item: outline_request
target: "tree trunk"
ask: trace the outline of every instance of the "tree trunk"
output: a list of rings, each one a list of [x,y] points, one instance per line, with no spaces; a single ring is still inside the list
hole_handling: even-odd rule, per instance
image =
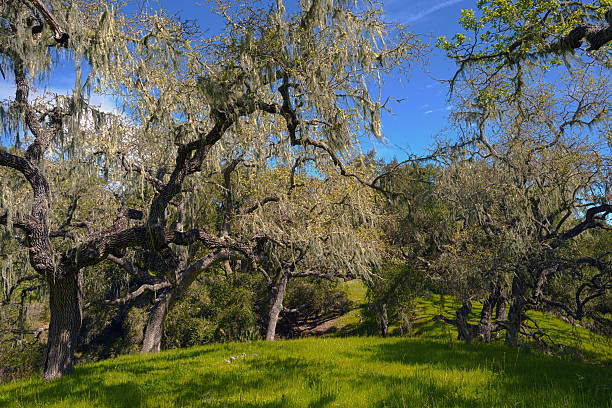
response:
[[[493,308],[495,300],[490,298],[486,298],[483,304],[480,321],[478,325],[478,334],[480,341],[487,343],[491,343],[491,335],[493,327],[492,320]]]
[[[389,325],[388,315],[387,310],[386,303],[382,303],[378,309],[379,318],[378,319],[382,337],[384,338],[388,337]]]
[[[468,345],[472,342],[474,335],[472,326],[468,322],[468,316],[471,311],[472,307],[471,303],[472,302],[468,301],[463,303],[462,307],[456,311],[456,325],[458,332],[458,340],[464,340]]]
[[[285,295],[288,278],[288,273],[284,272],[280,272],[283,274],[278,285],[274,288],[273,293],[270,304],[268,324],[266,336],[266,341],[273,341],[275,337],[275,333],[279,315],[283,307],[282,303]]]
[[[506,344],[513,346],[518,346],[519,342],[519,337],[521,325],[524,320],[524,312],[521,300],[513,303],[510,307],[508,317],[508,326],[506,334]]]
[[[151,311],[145,329],[143,343],[141,350],[141,353],[158,353],[161,349],[161,342],[163,331],[163,325],[168,311],[171,305],[171,301],[173,297],[172,288],[170,290],[164,291],[158,298]]]
[[[508,318],[506,334],[506,344],[513,346],[518,346],[519,342],[519,337],[521,325],[524,320],[525,307],[524,302],[524,289],[519,277],[515,276],[512,285],[511,304],[508,313]]]
[[[60,279],[49,279],[50,297],[50,318],[47,352],[43,374],[45,379],[53,379],[71,373],[73,358],[77,343],[82,321],[82,295],[81,291],[82,271],[74,272]]]
[[[500,296],[497,301],[496,305],[496,309],[495,320],[504,321],[507,319],[507,309],[506,300],[505,298]]]

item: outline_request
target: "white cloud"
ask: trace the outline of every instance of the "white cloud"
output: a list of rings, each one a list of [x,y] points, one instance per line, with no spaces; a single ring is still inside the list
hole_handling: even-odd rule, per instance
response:
[[[113,98],[107,95],[103,95],[92,93],[90,100],[91,104],[100,108],[103,112],[119,114],[119,110],[117,107]],[[10,81],[0,81],[0,100],[10,99],[11,101],[15,96],[15,85]],[[30,101],[46,93],[49,94],[68,95],[72,93],[72,89],[64,88],[66,89],[48,88],[43,90],[38,89],[30,94]]]
[[[430,0],[424,1],[393,0],[385,2],[385,9],[390,15],[400,19],[404,23],[414,23],[419,21],[431,14],[442,9],[452,6],[463,1],[464,0],[447,0],[436,3]]]
[[[98,106],[101,111],[109,113],[120,114],[119,110],[113,98],[107,95],[92,94],[90,102],[93,106]]]
[[[424,114],[428,115],[433,113],[448,112],[452,110],[454,106],[453,105],[449,105],[440,108],[430,109],[424,112]]]

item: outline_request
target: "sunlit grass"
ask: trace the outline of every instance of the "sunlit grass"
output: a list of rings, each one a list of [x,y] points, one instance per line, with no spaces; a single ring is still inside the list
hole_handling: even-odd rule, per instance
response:
[[[55,381],[47,382],[37,378],[8,384],[0,387],[0,407],[206,407],[210,406],[245,407],[487,407],[610,407],[612,380],[609,369],[519,351],[500,345],[473,345],[397,338],[351,337],[347,338],[315,338],[277,342],[233,343],[169,351],[153,356],[131,355],[77,367],[72,375]],[[237,357],[232,363],[225,362],[231,356]]]
[[[532,311],[527,315],[536,321],[542,330],[550,336],[557,345],[563,346],[568,352],[568,356],[582,358],[593,363],[612,363],[612,339],[595,333],[587,329],[569,324],[550,314]],[[446,296],[443,303],[438,294],[431,294],[425,298],[416,298],[416,315],[413,324],[411,336],[423,339],[428,339],[452,341],[457,335],[455,328],[439,320],[433,321],[434,316],[441,314],[453,319],[455,311],[461,306],[454,298]],[[355,308],[345,315],[338,319],[336,329],[331,331],[330,335],[360,335],[367,334],[374,335],[378,333],[376,325],[368,324],[364,318],[364,307],[366,307],[366,289],[362,281],[354,280],[344,283],[344,287]],[[473,302],[473,307],[469,321],[474,324],[478,323],[480,313],[483,305],[478,302]],[[401,333],[396,323],[390,326],[391,336]],[[504,341],[501,333],[498,342]]]
[[[588,356],[589,365],[569,358],[549,356],[526,347],[507,348],[500,338],[496,343],[467,345],[454,340],[456,333],[451,326],[431,320],[433,316],[442,312],[449,316],[458,305],[450,298],[445,299],[445,308],[441,308],[439,295],[418,299],[412,338],[342,337],[352,333],[368,333],[375,329],[366,325],[363,312],[366,289],[358,282],[349,282],[345,290],[356,308],[338,319],[336,330],[329,334],[336,337],[312,338],[288,341],[221,344],[169,351],[153,356],[131,355],[76,367],[72,375],[48,383],[37,377],[0,386],[0,407],[323,407],[612,407],[612,380],[610,340],[564,322],[546,313],[531,313],[532,317],[558,342],[574,347]],[[474,304],[472,322],[476,323],[480,305]]]

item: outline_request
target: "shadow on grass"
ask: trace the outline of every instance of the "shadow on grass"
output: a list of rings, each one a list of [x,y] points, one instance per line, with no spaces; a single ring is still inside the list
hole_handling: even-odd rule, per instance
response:
[[[526,406],[549,407],[566,406],[599,407],[609,406],[612,378],[608,369],[528,354],[500,345],[468,345],[396,339],[388,341],[373,339],[347,342],[338,338],[332,356],[295,354],[305,344],[298,342],[285,345],[260,345],[259,355],[252,354],[231,364],[222,362],[227,351],[233,353],[243,345],[226,348],[199,348],[176,351],[147,358],[122,358],[77,368],[73,375],[55,381],[26,384],[11,390],[22,406],[30,407],[63,403],[68,406],[75,402],[104,407],[279,407],[325,407],[343,403],[348,399],[368,398],[363,406],[388,407],[418,407],[422,406],[487,408],[491,406]],[[16,405],[0,395],[0,407],[10,407]],[[367,372],[359,371],[362,366],[367,366]],[[481,374],[477,381],[470,380]],[[468,393],[463,387],[471,387]]]
[[[420,385],[427,399],[445,402],[441,406],[487,407],[492,403],[512,402],[526,406],[568,406],[603,407],[612,405],[612,373],[609,368],[568,361],[523,351],[500,344],[480,344],[468,345],[461,343],[427,342],[408,340],[400,340],[395,342],[366,347],[372,359],[378,362],[399,363],[408,366],[425,365],[448,371],[459,371],[467,375],[474,370],[483,370],[492,374],[494,381],[487,386],[495,390],[494,397],[477,400],[470,398],[463,400],[455,389],[425,382]],[[394,393],[381,403],[388,406],[390,401],[398,401],[405,396]],[[412,406],[407,401],[405,406]]]
[[[375,321],[366,317],[368,313],[365,304],[360,304],[352,311],[357,313],[355,319],[360,319],[357,321],[351,322],[338,327],[333,327],[325,333],[326,336],[333,337],[365,336],[371,336],[379,334],[379,328]]]
[[[13,390],[13,400],[0,397],[0,407],[12,407],[16,404],[27,407],[50,406],[62,403],[66,406],[88,403],[93,407],[201,407],[281,407],[306,406],[314,408],[330,406],[336,398],[336,393],[326,387],[327,378],[324,367],[315,361],[291,357],[273,356],[239,360],[235,363],[224,363],[209,365],[202,376],[194,374],[198,365],[202,365],[203,361],[179,361],[174,353],[169,356],[164,354],[134,361],[127,358],[106,361],[98,364],[76,368],[72,375],[53,381],[27,385]],[[296,378],[303,383],[307,399],[302,396],[287,397],[279,384],[285,384],[288,379]],[[200,355],[201,351],[190,353],[178,352],[178,356]],[[185,376],[176,375],[182,371],[186,372]]]
[[[8,401],[0,401],[0,407],[13,407],[17,405],[25,407],[36,407],[52,405],[71,399],[78,401],[85,402],[96,400],[91,406],[123,407],[142,407],[142,393],[138,385],[132,381],[106,385],[89,375],[84,376],[76,373],[69,377],[39,384],[31,387],[31,391],[20,394],[17,401],[11,400],[10,394]],[[94,393],[96,398],[91,398]]]

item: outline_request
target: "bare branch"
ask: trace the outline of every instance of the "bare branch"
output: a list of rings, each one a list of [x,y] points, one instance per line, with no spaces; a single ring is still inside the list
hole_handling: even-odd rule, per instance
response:
[[[141,286],[136,290],[130,293],[123,297],[112,300],[100,300],[91,302],[84,305],[84,309],[90,307],[92,303],[94,304],[98,304],[116,306],[120,306],[125,304],[141,295],[147,291],[159,291],[168,288],[172,286],[170,282],[164,282],[156,284],[145,284]]]
[[[248,214],[252,213],[258,209],[258,208],[262,207],[266,204],[272,202],[279,202],[279,198],[277,197],[266,197],[261,200],[249,208],[243,211],[244,214]]]
[[[164,186],[163,181],[159,178],[155,176],[151,170],[145,169],[141,166],[127,161],[124,153],[118,151],[118,155],[120,156],[122,166],[127,172],[134,171],[142,175],[148,181],[152,184],[156,191],[161,190]]]
[[[231,180],[231,174],[236,168],[239,163],[243,161],[242,156],[241,156],[231,161],[229,165],[223,170],[224,184],[224,190],[225,196],[223,220],[221,230],[221,237],[230,235],[231,226],[231,222],[233,217],[234,205],[234,201]]]
[[[19,213],[15,214],[11,214],[10,220],[14,228],[18,228],[26,232],[26,233],[30,233],[34,228],[34,221],[29,215],[25,215]],[[0,225],[7,225],[9,222],[9,210],[4,208],[0,208]]]
[[[550,244],[554,248],[560,245],[562,241],[565,241],[574,237],[589,229],[601,227],[600,228],[605,227],[604,222],[597,219],[604,219],[607,215],[612,213],[612,205],[608,204],[602,204],[589,208],[586,212],[584,220],[577,225],[559,235],[557,241]]]
[[[150,274],[134,265],[134,264],[125,257],[121,258],[117,257],[112,254],[108,254],[107,259],[121,267],[125,270],[132,276],[141,281],[150,284],[158,284],[163,280],[159,278]]]

